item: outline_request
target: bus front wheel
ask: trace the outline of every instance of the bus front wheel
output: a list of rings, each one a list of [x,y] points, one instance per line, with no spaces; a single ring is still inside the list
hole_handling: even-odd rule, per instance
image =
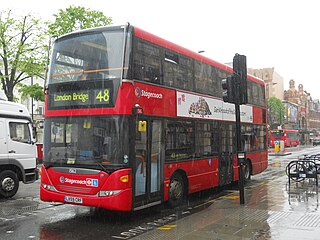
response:
[[[170,182],[169,191],[169,201],[168,199],[169,206],[173,208],[181,204],[185,199],[185,184],[181,175],[182,174],[174,173],[171,178]]]

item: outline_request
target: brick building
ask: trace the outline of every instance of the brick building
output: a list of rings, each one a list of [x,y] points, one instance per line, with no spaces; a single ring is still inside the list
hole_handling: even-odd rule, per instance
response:
[[[295,80],[289,80],[289,89],[284,90],[283,78],[272,68],[268,68],[256,69],[249,68],[248,73],[262,79],[265,83],[266,93],[266,98],[275,97],[283,101],[285,108],[285,112],[284,112],[282,128],[291,129],[296,129],[300,131],[302,143],[306,143],[310,141],[313,137],[320,134],[320,100],[313,100],[310,94],[304,90],[302,83],[296,86]],[[270,122],[268,123],[271,125],[274,123]]]

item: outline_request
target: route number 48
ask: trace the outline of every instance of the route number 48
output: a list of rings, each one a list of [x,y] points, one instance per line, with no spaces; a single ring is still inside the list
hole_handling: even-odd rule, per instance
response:
[[[109,89],[104,89],[106,90],[100,90],[97,95],[96,97],[96,101],[97,100],[100,102],[107,102],[105,103],[109,102],[110,97],[109,93]]]

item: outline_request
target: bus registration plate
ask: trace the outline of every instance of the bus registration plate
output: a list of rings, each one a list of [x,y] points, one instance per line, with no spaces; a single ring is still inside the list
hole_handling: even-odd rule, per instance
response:
[[[78,197],[65,196],[64,199],[65,202],[73,203],[77,203],[82,204],[83,202],[82,198]]]

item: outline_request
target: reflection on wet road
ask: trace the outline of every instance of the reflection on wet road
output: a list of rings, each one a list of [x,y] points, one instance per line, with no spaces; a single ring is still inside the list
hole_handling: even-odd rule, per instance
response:
[[[311,150],[318,151],[313,148],[298,151],[286,156],[274,156],[269,159],[269,167],[264,173],[254,176],[245,189],[245,206],[240,206],[239,201],[238,191],[234,186],[223,190],[215,189],[192,195],[187,205],[177,209],[170,209],[165,206],[159,206],[130,214],[126,213],[116,213],[88,207],[44,203],[40,201],[38,197],[29,197],[19,194],[20,198],[11,200],[0,199],[0,239],[149,239],[289,239],[296,238],[303,233],[303,239],[315,239],[313,234],[320,234],[320,222],[318,189],[312,180],[305,181],[288,185],[288,179],[284,171],[287,164],[292,160],[305,153],[311,153]]]
[[[288,178],[285,174],[285,168],[290,161],[305,153],[311,154],[320,152],[315,147],[298,152],[293,151],[291,155],[283,156],[275,156],[270,159],[268,169],[264,173],[254,177],[250,183],[246,186],[245,193],[245,206],[240,206],[239,201],[238,192],[233,192],[226,196],[222,196],[213,200],[213,204],[199,212],[191,215],[182,220],[177,220],[175,228],[168,231],[157,229],[136,237],[135,239],[246,239],[319,239],[320,233],[320,213],[318,209],[319,203],[318,189],[315,185],[315,180],[306,180],[298,183],[292,182],[290,186],[288,184]]]

